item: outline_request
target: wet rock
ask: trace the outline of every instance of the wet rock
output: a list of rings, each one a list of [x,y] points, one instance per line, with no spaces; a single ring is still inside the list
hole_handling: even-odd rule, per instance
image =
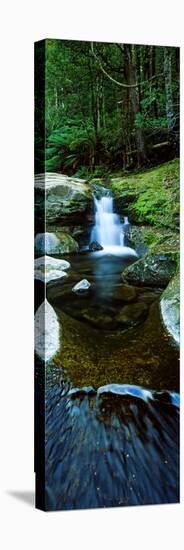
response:
[[[172,336],[177,344],[181,343],[180,342],[180,287],[179,274],[177,274],[171,281],[163,293],[161,299],[160,305],[162,317],[164,324],[169,332]]]
[[[59,222],[61,223],[69,221],[73,223],[79,224],[79,217],[84,224],[84,215],[89,211],[92,206],[92,190],[89,184],[85,180],[69,177],[65,175],[54,173],[46,173],[45,175],[39,174],[35,178],[35,208],[37,221],[44,219],[45,211],[46,209],[46,223],[52,223]]]
[[[164,252],[160,254],[148,254],[143,258],[139,260],[132,265],[127,267],[122,274],[122,278],[124,282],[132,283],[139,286],[165,287],[176,272],[177,265],[178,259],[178,254],[174,252]]]
[[[153,400],[153,396],[152,392],[146,389],[139,386],[134,385],[122,384],[118,384],[114,383],[112,384],[108,384],[97,389],[97,395],[103,396],[103,394],[112,394],[120,396],[131,397],[138,399],[140,399],[146,402]]]
[[[103,250],[103,247],[96,241],[94,241],[90,243],[89,246],[89,251],[98,251]]]
[[[144,233],[144,227],[135,226],[131,226],[131,229],[129,235],[129,245],[133,247],[141,258],[143,256],[149,251],[149,247],[146,243],[146,241]]]
[[[84,279],[82,280],[75,285],[72,289],[73,292],[79,293],[88,291],[91,285],[91,283],[86,279]]]
[[[78,244],[70,235],[63,232],[59,231],[56,233],[49,233],[49,232],[37,234],[35,238],[35,250],[36,254],[40,255],[45,254],[67,254],[77,252],[79,248]]]
[[[70,268],[70,263],[65,260],[62,260],[50,257],[46,255],[35,259],[34,272],[35,279],[37,279],[47,283],[51,280],[54,280],[60,278],[65,277],[68,275],[64,271]]]
[[[121,325],[126,326],[133,326],[145,320],[146,317],[148,312],[148,306],[142,302],[141,302],[129,305],[123,307],[115,317],[116,322]]]

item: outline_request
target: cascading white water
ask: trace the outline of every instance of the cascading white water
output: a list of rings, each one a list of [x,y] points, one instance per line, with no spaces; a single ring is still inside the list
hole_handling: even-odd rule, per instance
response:
[[[95,214],[95,224],[92,230],[91,235],[90,241],[92,242],[96,241],[98,243],[102,246],[104,251],[112,253],[121,254],[131,254],[136,255],[136,252],[132,249],[125,246],[125,236],[130,225],[127,217],[124,218],[124,222],[122,225],[118,214],[114,213],[113,208],[113,198],[109,191],[104,189],[104,195],[99,198],[94,196]]]
[[[95,210],[96,210],[95,217],[95,225],[92,231],[91,237],[91,241],[96,241],[103,246],[103,248],[110,246],[124,246],[124,235],[122,230],[122,226],[119,216],[113,212],[113,200],[112,196],[102,196],[99,200],[94,196]]]

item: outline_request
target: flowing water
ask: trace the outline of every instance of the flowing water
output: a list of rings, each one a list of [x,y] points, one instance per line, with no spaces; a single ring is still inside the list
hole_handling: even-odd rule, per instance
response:
[[[107,190],[103,188],[102,192],[103,192],[102,196],[97,198],[94,194],[95,218],[95,224],[92,230],[91,235],[91,242],[95,241],[100,244],[103,248],[104,253],[108,253],[117,254],[124,255],[122,254],[129,255],[127,254],[135,255],[135,252],[131,249],[125,246],[125,238],[127,235],[127,231],[129,228],[128,216],[124,218],[124,224],[121,223],[119,215],[114,212],[113,207],[113,199],[111,191]]]
[[[95,209],[95,224],[92,230],[90,240],[101,244],[103,250],[89,253],[84,251],[70,257],[71,268],[64,279],[51,280],[47,285],[47,300],[53,310],[53,321],[58,323],[59,339],[59,350],[46,367],[45,412],[46,470],[46,509],[51,510],[179,502],[179,381],[178,350],[165,331],[160,317],[159,300],[161,289],[139,288],[128,287],[122,283],[121,274],[125,268],[137,259],[135,251],[127,246],[130,226],[127,216],[123,221],[113,212],[113,198],[105,189],[99,197],[94,197]],[[38,359],[36,370],[36,392],[39,397],[40,385],[44,379],[44,367],[42,361]],[[91,284],[89,291],[79,294],[72,292],[73,286],[85,277]],[[37,286],[44,284],[37,280]]]
[[[119,386],[116,393],[111,386],[97,390],[92,387],[70,389],[70,384],[63,381],[61,370],[52,365],[47,369],[45,400],[45,453],[46,457],[45,476],[46,510],[68,510],[103,507],[169,503],[179,502],[179,412],[177,394],[166,392],[146,392],[142,388]],[[39,398],[39,390],[37,385],[37,398]],[[39,371],[39,385],[41,380]]]

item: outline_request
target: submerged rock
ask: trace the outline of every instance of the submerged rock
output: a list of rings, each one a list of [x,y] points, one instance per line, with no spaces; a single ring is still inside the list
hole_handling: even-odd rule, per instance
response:
[[[181,343],[180,342],[180,287],[179,274],[177,274],[171,281],[163,293],[161,299],[160,305],[162,317],[164,324],[169,332],[172,336],[177,344]]]
[[[141,322],[146,318],[148,311],[148,307],[145,303],[141,302],[140,302],[124,306],[118,313],[115,317],[115,321],[116,320],[118,324],[126,326],[133,326],[140,323]]]
[[[81,319],[86,321],[93,326],[97,328],[99,328],[103,330],[114,329],[117,324],[114,325],[113,320],[114,315],[113,314],[111,310],[102,306],[100,307],[90,307],[81,311]]]
[[[177,265],[178,259],[178,254],[174,252],[164,252],[160,254],[146,254],[146,256],[137,261],[132,265],[127,267],[122,274],[123,281],[137,285],[146,286],[150,286],[165,287],[176,272]]]
[[[89,246],[89,251],[98,251],[103,250],[103,247],[96,241],[94,241],[90,243]]]
[[[91,284],[87,279],[83,279],[72,288],[72,291],[78,293],[84,292],[88,290],[90,288]]]
[[[39,258],[35,259],[34,272],[35,279],[37,279],[47,283],[51,280],[54,280],[62,277],[66,277],[67,275],[64,271],[70,268],[70,263],[65,260],[62,260],[50,257],[46,255]]]
[[[151,304],[157,300],[158,300],[159,297],[162,291],[162,290],[158,288],[156,289],[150,289],[152,290],[146,289],[148,290],[140,289],[139,287],[139,290],[138,301],[142,301],[146,303],[147,304]]]
[[[121,301],[126,303],[130,303],[134,301],[135,301],[137,293],[135,288],[132,286],[121,284],[122,285],[117,285],[113,293],[113,298],[118,301]]]
[[[37,234],[35,238],[35,250],[36,254],[67,254],[77,252],[79,248],[78,244],[70,235],[65,233],[61,231],[56,232],[58,233],[49,233],[49,232]]]

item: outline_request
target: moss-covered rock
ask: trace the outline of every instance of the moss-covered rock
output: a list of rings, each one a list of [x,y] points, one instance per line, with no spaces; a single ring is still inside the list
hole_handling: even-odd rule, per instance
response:
[[[170,282],[166,289],[164,291],[161,298],[160,305],[162,317],[164,324],[169,332],[172,336],[178,345],[180,341],[180,285],[179,274],[176,274]]]
[[[165,287],[176,272],[178,260],[178,254],[175,252],[163,252],[161,253],[149,253],[139,260],[130,266],[127,267],[122,274],[123,281],[139,286]]]
[[[35,251],[37,255],[42,255],[47,254],[51,255],[66,254],[77,252],[79,248],[78,244],[70,235],[65,233],[61,231],[57,231],[56,233],[49,233],[49,232],[37,234],[35,238]]]
[[[164,228],[159,228],[151,226],[136,226],[132,225],[129,237],[129,243],[136,251],[141,257],[150,251],[154,253],[171,252],[179,252],[179,232],[172,230]]]
[[[111,181],[111,187],[115,200],[116,209],[121,214],[128,214],[129,218],[132,223],[156,225],[158,227],[164,227],[172,229],[178,229],[179,225],[179,160],[176,159],[146,171],[136,174],[130,176],[114,178]]]

